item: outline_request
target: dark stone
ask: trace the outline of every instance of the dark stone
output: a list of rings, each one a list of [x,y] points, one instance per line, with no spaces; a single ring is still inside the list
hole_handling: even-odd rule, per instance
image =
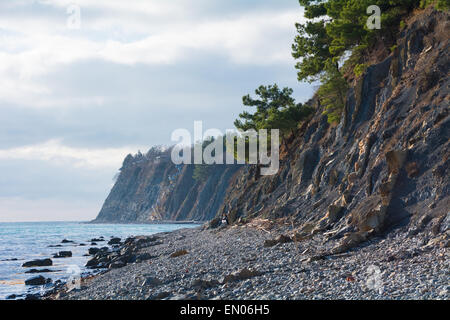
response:
[[[42,273],[59,272],[59,270],[42,269],[32,269],[25,272],[27,274]]]
[[[49,280],[52,281],[49,279],[44,278],[46,277],[41,276],[38,276],[31,278],[25,281],[25,285],[34,285],[32,286],[41,285],[46,285],[44,284],[49,283]]]
[[[51,259],[36,259],[38,260],[34,260],[26,262],[21,266],[24,267],[37,267],[48,266],[52,266],[52,264],[53,264]]]
[[[94,238],[89,241],[94,242],[101,242],[106,241],[104,239],[98,238]]]
[[[101,249],[94,247],[93,248],[89,248],[88,252],[90,255],[94,255],[101,251]]]
[[[56,258],[65,258],[72,257],[72,252],[70,251],[60,251],[60,252],[54,255],[53,257]]]
[[[193,280],[191,286],[196,289],[200,290],[204,290],[212,288],[217,286],[220,285],[220,282],[216,280],[212,280],[208,281],[207,280],[195,279],[197,280]]]
[[[12,294],[8,296],[7,295],[6,300],[12,300],[17,298],[18,296],[14,294]]]
[[[154,287],[162,285],[162,281],[160,279],[153,277],[148,277],[142,284],[142,286],[145,286]]]
[[[110,269],[114,269],[121,268],[127,265],[126,264],[124,261],[120,260],[119,260],[117,261],[116,261],[110,264],[109,267]]]
[[[146,253],[145,253],[138,255],[136,258],[136,262],[141,262],[149,260],[155,258],[155,256],[150,255],[152,254]]]
[[[170,295],[171,297],[171,293],[169,292],[163,291],[161,292],[160,292],[150,296],[148,299],[149,300],[161,300],[169,297]]]
[[[60,242],[63,243],[73,243],[75,242],[70,240],[64,239]]]
[[[116,237],[108,241],[108,245],[117,245],[121,243],[121,239]]]

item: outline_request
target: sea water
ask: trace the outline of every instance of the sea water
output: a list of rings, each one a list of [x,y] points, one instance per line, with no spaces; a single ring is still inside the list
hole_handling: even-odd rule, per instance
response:
[[[41,292],[46,288],[42,286],[26,286],[24,282],[28,279],[42,274],[45,278],[50,278],[54,281],[59,280],[66,280],[73,276],[74,269],[83,273],[87,271],[84,266],[90,257],[86,255],[89,248],[106,246],[107,241],[112,237],[118,237],[124,240],[129,236],[148,235],[163,232],[168,232],[183,228],[191,228],[199,225],[193,224],[90,224],[77,222],[32,222],[28,223],[0,223],[0,299],[4,299],[12,294],[19,295]],[[22,268],[22,264],[28,260],[51,258],[54,264],[49,267]],[[72,258],[52,258],[54,254],[60,251],[72,251]],[[24,272],[33,269],[49,269],[57,272],[46,273],[28,274]],[[92,246],[90,239],[104,237],[105,241]],[[64,239],[72,241],[74,243],[60,243]],[[61,247],[51,247],[49,246],[61,245]]]

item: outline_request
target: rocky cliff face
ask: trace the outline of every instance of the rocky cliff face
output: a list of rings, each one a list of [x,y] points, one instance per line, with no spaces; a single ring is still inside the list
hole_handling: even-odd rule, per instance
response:
[[[200,182],[193,179],[194,165],[174,165],[170,157],[171,150],[161,151],[151,150],[146,156],[140,154],[134,157],[129,155],[126,159],[115,184],[104,204],[98,216],[93,222],[100,223],[104,222],[123,223],[143,223],[153,221],[169,220],[178,221],[204,221],[212,219],[216,216],[225,196],[226,189],[229,187],[231,178],[241,166],[214,165],[210,170],[208,177]]]
[[[348,94],[346,107],[338,126],[329,125],[317,101],[311,101],[320,110],[292,139],[288,148],[281,151],[284,155],[278,176],[258,177],[256,168],[245,168],[236,177],[220,211],[229,213],[233,221],[252,217],[283,218],[293,219],[299,227],[296,233],[296,239],[307,239],[318,233],[325,234],[328,238],[340,241],[334,250],[338,253],[380,232],[401,226],[408,228],[412,234],[426,229],[436,233],[448,231],[450,222],[449,181],[449,140],[450,136],[449,101],[449,14],[429,9],[411,18],[399,38],[396,48],[392,54],[388,49],[378,52],[374,62],[360,78],[355,80]]]
[[[292,219],[298,227],[294,238],[301,240],[312,237],[318,233],[337,241],[335,252],[343,251],[367,239],[372,235],[399,227],[406,228],[412,234],[426,230],[446,238],[450,223],[449,178],[449,63],[449,14],[429,9],[410,18],[400,36],[395,50],[383,49],[373,58],[374,62],[360,78],[354,80],[347,97],[347,103],[339,125],[329,125],[326,116],[322,115],[320,103],[314,99],[309,103],[319,109],[313,118],[302,126],[281,151],[282,158],[278,175],[261,177],[256,166],[216,166],[207,181],[199,183],[192,180],[192,166],[175,166],[167,159],[135,160],[123,169],[96,222],[141,222],[156,219],[189,220],[207,220],[226,212],[233,222],[245,222],[253,217],[281,218]]]

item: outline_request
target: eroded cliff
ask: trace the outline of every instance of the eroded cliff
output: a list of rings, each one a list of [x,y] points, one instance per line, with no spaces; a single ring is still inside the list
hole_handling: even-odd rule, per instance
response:
[[[347,98],[346,107],[338,125],[330,125],[317,98],[308,102],[318,110],[289,140],[281,150],[280,170],[275,176],[259,176],[257,166],[215,166],[206,181],[199,182],[192,179],[193,166],[173,166],[167,152],[152,157],[126,160],[116,183],[95,222],[144,222],[154,220],[208,220],[226,212],[232,222],[245,222],[256,217],[275,219],[280,218],[291,220],[297,227],[294,237],[299,240],[308,238],[320,233],[338,242],[334,252],[343,251],[375,234],[398,227],[407,228],[412,234],[426,230],[446,238],[450,223],[449,210],[449,84],[449,13],[428,9],[409,18],[392,53],[388,48],[381,48],[372,58],[372,63],[363,75],[353,80]]]
[[[401,226],[408,228],[412,234],[426,229],[438,234],[448,232],[450,221],[449,204],[449,139],[450,135],[449,102],[449,13],[428,9],[409,18],[392,53],[386,47],[373,55],[374,62],[360,78],[355,79],[347,97],[346,107],[337,126],[329,125],[319,103],[313,99],[311,103],[319,108],[314,117],[303,126],[282,152],[284,154],[278,175],[266,177],[257,177],[255,168],[245,169],[232,182],[233,187],[225,200],[221,211],[229,213],[233,221],[245,221],[252,217],[283,218],[292,219],[298,227],[295,237],[300,240],[311,237],[318,233],[325,233],[329,239],[340,240],[334,251],[343,251],[375,234]]]

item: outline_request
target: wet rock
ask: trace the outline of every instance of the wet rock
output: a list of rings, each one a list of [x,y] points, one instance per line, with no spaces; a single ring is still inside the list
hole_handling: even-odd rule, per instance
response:
[[[60,242],[63,243],[73,243],[75,242],[70,240],[64,239]]]
[[[94,238],[89,241],[91,242],[102,242],[106,240],[99,238],[98,238]]]
[[[53,258],[65,258],[72,257],[72,252],[70,251],[62,251],[58,252],[59,253],[53,255]]]
[[[40,273],[44,273],[59,272],[59,270],[42,269],[32,269],[25,272],[25,273],[29,274]]]
[[[91,255],[94,255],[101,251],[101,249],[100,248],[92,247],[94,248],[89,248],[88,252],[90,256]]]
[[[42,276],[37,276],[32,278],[31,278],[25,281],[25,285],[31,285],[35,286],[40,285],[44,285],[52,281],[50,280],[52,279],[48,279]]]
[[[121,239],[116,237],[113,238],[108,241],[108,245],[117,245],[121,243]]]
[[[36,259],[38,260],[34,260],[26,262],[21,266],[24,267],[37,267],[48,266],[52,266],[52,264],[53,264],[51,259]]]

